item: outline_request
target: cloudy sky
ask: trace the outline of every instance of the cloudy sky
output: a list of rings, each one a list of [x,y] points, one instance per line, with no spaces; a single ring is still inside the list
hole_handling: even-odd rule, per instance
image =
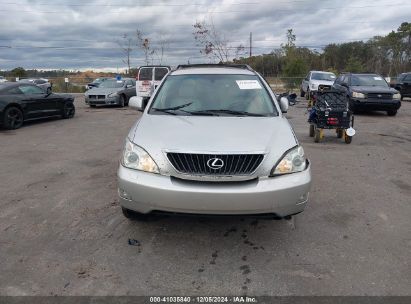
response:
[[[411,22],[411,1],[396,0],[355,0],[351,1],[333,0],[221,0],[173,0],[169,1],[153,0],[48,0],[0,0],[0,70],[11,69],[18,66],[41,69],[82,69],[109,70],[124,69],[123,56],[116,42],[126,33],[134,38],[137,28],[152,40],[154,49],[159,47],[160,41],[167,41],[163,62],[172,65],[183,63],[207,62],[193,38],[193,24],[197,21],[212,19],[217,29],[228,38],[233,46],[242,44],[248,48],[250,31],[253,37],[253,54],[268,53],[286,41],[286,29],[292,28],[297,36],[296,44],[318,49],[331,42],[347,42],[355,40],[366,40],[376,35],[384,35],[397,28],[404,21]],[[136,67],[145,63],[142,51],[135,47],[132,53],[132,66]],[[157,65],[159,56],[154,56],[153,63]]]

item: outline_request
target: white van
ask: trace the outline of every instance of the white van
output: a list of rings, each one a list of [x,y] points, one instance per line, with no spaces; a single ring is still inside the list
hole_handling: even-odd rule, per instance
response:
[[[136,80],[136,96],[142,97],[147,102],[156,88],[164,77],[172,69],[168,66],[140,66]]]

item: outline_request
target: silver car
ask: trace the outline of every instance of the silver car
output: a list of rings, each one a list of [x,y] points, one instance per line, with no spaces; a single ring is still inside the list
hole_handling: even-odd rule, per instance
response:
[[[112,78],[114,79],[108,79],[103,82],[101,82],[99,86],[91,89],[85,92],[85,103],[92,107],[96,107],[96,105],[118,105],[122,107],[127,106],[130,98],[131,97],[136,95],[135,80],[130,78],[124,78],[120,80]]]
[[[269,86],[260,75],[245,65],[230,66],[226,65],[193,65],[179,67],[167,75],[145,107],[141,97],[130,98],[130,106],[144,112],[126,137],[118,172],[118,191],[123,212],[127,218],[142,219],[149,214],[162,213],[243,215],[264,216],[283,218],[302,212],[307,204],[311,180],[310,164],[289,123],[283,113],[287,112],[288,102],[285,97],[278,101]]]

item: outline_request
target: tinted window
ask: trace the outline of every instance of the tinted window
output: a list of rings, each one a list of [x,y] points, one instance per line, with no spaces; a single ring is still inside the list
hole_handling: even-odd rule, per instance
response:
[[[351,80],[351,85],[354,86],[379,86],[388,87],[388,85],[384,78],[378,75],[352,75]]]
[[[155,71],[155,80],[160,81],[161,81],[168,72],[168,69],[164,68],[156,68]]]
[[[312,74],[311,79],[314,80],[334,81],[336,77],[335,76],[334,74],[330,73],[320,73],[316,72]]]
[[[411,82],[411,74],[409,74],[405,76],[404,81],[409,82]]]
[[[37,84],[43,84],[47,82],[44,80],[34,80],[34,83]]]
[[[44,94],[45,92],[40,88],[36,86],[23,85],[18,87],[24,94]]]
[[[153,68],[141,68],[139,72],[139,80],[152,80],[152,78]]]
[[[123,87],[124,83],[124,81],[111,80],[107,80],[103,82],[99,85],[99,88],[119,88]]]
[[[203,111],[223,110],[248,112],[255,115],[274,116],[278,115],[273,102],[267,90],[257,76],[253,75],[206,75],[176,75],[168,76],[154,100],[149,114],[166,114],[152,108],[165,109],[175,107],[190,103],[191,104],[183,108],[184,111],[175,111],[175,115],[190,115],[186,111],[194,112]],[[217,112],[218,115],[230,115],[229,113],[225,113]]]
[[[14,87],[12,88],[11,88],[5,91],[5,94],[22,94],[22,92],[18,87]]]

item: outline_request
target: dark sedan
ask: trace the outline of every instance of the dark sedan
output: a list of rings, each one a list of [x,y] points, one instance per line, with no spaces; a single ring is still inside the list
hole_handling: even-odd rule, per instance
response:
[[[7,129],[16,129],[21,127],[25,121],[33,120],[51,117],[73,118],[75,112],[75,108],[73,103],[74,99],[71,95],[60,95],[46,92],[41,88],[33,84],[25,83],[2,83],[0,86],[0,125]]]
[[[364,74],[344,73],[337,78],[333,85],[333,89],[337,90],[347,95],[349,102],[349,107],[352,112],[369,111],[386,111],[389,116],[393,116],[396,115],[398,110],[401,106],[401,96],[398,91],[390,87],[383,77],[377,74]]]

